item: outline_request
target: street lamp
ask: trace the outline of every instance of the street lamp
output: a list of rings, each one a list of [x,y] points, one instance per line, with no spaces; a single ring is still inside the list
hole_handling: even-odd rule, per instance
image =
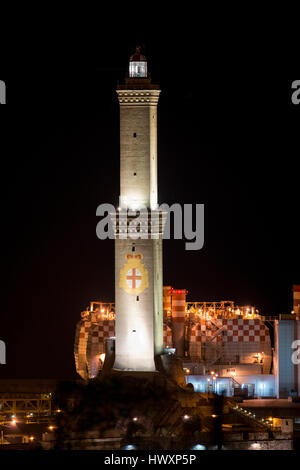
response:
[[[5,424],[5,422],[1,422],[0,424],[1,430],[1,432],[0,442],[3,446],[4,442],[4,429],[1,428],[10,428],[10,425],[16,426],[14,425],[16,425],[16,421],[14,418],[10,423],[10,424]]]
[[[217,377],[215,376],[213,376],[213,389],[216,394],[217,391]]]

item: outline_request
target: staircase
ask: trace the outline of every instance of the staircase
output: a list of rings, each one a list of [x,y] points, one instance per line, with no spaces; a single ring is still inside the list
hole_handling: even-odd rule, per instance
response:
[[[228,407],[235,413],[237,413],[249,422],[249,424],[254,424],[261,430],[265,431],[269,431],[273,430],[273,426],[271,423],[266,420],[261,418],[257,418],[255,414],[251,412],[246,410],[236,403],[229,400],[227,402]]]

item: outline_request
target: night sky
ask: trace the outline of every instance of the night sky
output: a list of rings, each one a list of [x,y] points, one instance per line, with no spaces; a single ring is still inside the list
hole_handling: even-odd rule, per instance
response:
[[[26,65],[2,71],[0,77],[7,81],[7,106],[1,106],[1,200],[2,234],[1,255],[2,281],[0,337],[7,345],[7,365],[0,365],[0,378],[76,378],[73,353],[75,327],[81,312],[91,300],[114,301],[114,242],[97,240],[95,229],[97,224],[96,207],[103,202],[118,204],[119,188],[119,107],[115,90],[117,82],[125,76],[129,57],[138,42],[143,44],[153,82],[160,84],[162,89],[158,111],[159,203],[205,203],[205,245],[201,251],[185,251],[184,241],[164,241],[164,284],[189,290],[188,300],[234,300],[238,305],[253,304],[265,315],[275,315],[292,311],[292,285],[300,282],[299,229],[299,134],[300,108],[291,104],[291,81],[262,73],[257,69],[228,59],[227,66],[211,68],[187,39],[174,39],[171,45],[162,47],[160,38],[124,38],[113,43],[109,37],[98,45],[98,54],[91,51],[73,61],[63,61],[63,53],[49,62],[26,58]]]

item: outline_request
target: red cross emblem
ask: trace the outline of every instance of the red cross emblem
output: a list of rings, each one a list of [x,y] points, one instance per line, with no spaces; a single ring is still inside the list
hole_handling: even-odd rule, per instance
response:
[[[139,287],[141,284],[141,280],[142,278],[141,273],[138,269],[134,268],[132,268],[127,272],[126,279],[127,284],[129,287],[134,289]]]

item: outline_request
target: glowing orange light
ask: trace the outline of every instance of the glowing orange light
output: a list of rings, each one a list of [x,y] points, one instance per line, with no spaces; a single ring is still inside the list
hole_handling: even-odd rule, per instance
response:
[[[101,353],[99,357],[101,361],[103,364],[105,360],[105,353],[102,353],[102,355]]]

